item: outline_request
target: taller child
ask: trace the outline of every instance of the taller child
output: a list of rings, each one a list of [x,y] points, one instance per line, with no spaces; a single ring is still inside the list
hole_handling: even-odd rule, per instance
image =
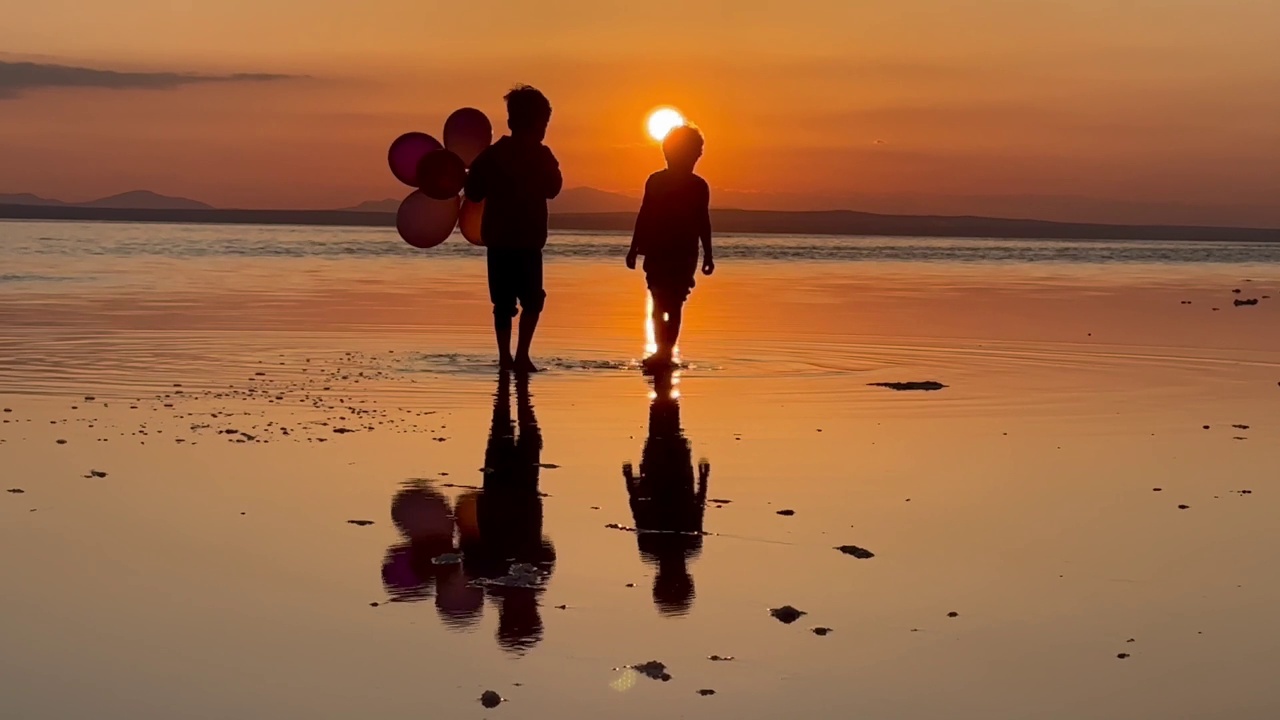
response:
[[[472,164],[465,187],[465,196],[472,202],[484,201],[481,234],[487,253],[488,280],[500,366],[504,371],[533,372],[539,370],[530,359],[530,347],[546,297],[543,285],[542,252],[547,240],[548,201],[559,194],[563,181],[557,160],[549,148],[543,144],[552,111],[548,99],[534,87],[519,84],[505,96],[510,134],[502,137],[478,156]],[[514,357],[510,349],[512,320],[520,314],[518,341]]]

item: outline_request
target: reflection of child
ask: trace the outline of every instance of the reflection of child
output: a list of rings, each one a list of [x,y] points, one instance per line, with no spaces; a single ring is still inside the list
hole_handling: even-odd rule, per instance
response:
[[[644,197],[626,261],[628,267],[634,269],[638,256],[644,255],[643,267],[653,302],[654,332],[658,349],[646,362],[647,367],[654,368],[671,365],[681,326],[683,306],[695,284],[694,278],[698,265],[700,242],[702,250],[702,272],[708,276],[714,271],[709,210],[709,185],[693,171],[702,154],[704,141],[700,132],[692,126],[682,126],[672,130],[663,141],[663,151],[669,167],[651,175],[646,184]]]
[[[672,397],[671,388],[660,381],[657,396],[650,408],[649,434],[644,446],[638,477],[630,463],[623,466],[633,516],[638,533],[637,539],[641,556],[656,567],[653,588],[653,600],[661,613],[675,615],[688,613],[695,595],[694,583],[687,564],[700,553],[703,541],[702,532],[710,467],[706,460],[699,462],[696,484],[691,448],[681,429],[678,400]]]

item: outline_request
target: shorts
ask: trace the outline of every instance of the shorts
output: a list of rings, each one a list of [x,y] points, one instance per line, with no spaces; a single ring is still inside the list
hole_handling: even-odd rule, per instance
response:
[[[504,317],[513,317],[517,315],[517,304],[526,312],[540,312],[544,305],[546,295],[543,286],[542,253],[540,248],[491,248],[487,248],[487,262],[489,293],[495,316]]]
[[[656,304],[663,307],[670,307],[682,304],[687,300],[695,284],[695,277],[699,256],[694,255],[690,258],[678,258],[655,261],[652,257],[646,256],[645,266],[646,282]]]

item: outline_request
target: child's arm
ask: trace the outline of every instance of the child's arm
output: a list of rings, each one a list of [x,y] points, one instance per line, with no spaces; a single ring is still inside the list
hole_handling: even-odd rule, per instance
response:
[[[481,152],[473,162],[467,176],[464,188],[464,192],[466,199],[474,203],[482,202],[488,194],[488,152]]]
[[[699,235],[702,247],[703,257],[702,271],[706,275],[711,275],[714,271],[715,267],[713,255],[711,223],[709,212],[709,187],[703,185],[705,202],[701,204],[701,211]]]
[[[642,254],[644,241],[648,237],[652,214],[651,195],[649,191],[649,182],[646,182],[646,188],[640,209],[636,219],[632,240],[626,259],[628,269],[635,269],[637,257]]]
[[[546,179],[545,193],[546,199],[552,199],[558,196],[563,186],[563,177],[557,160],[551,150],[545,146],[546,150]]]

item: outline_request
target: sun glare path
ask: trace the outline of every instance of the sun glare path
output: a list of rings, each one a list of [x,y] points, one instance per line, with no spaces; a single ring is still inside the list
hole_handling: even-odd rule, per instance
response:
[[[649,116],[647,123],[648,132],[655,141],[662,142],[670,131],[685,124],[685,119],[680,112],[672,108],[661,108],[652,112]]]

